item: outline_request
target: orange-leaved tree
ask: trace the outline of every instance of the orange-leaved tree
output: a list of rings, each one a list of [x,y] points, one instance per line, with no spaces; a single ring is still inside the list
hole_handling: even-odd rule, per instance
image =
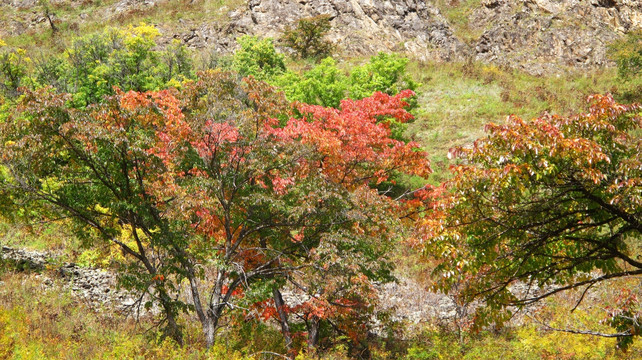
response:
[[[461,161],[452,166],[453,178],[441,186],[422,193],[430,211],[417,223],[425,242],[427,253],[438,259],[439,288],[446,292],[462,285],[461,294],[468,301],[477,299],[486,300],[477,317],[480,323],[505,319],[507,306],[525,306],[564,290],[579,289],[586,291],[596,284],[608,280],[642,274],[639,243],[642,233],[642,124],[639,105],[624,105],[616,103],[610,95],[595,95],[590,98],[590,110],[586,113],[567,117],[546,115],[528,122],[512,116],[505,125],[490,124],[485,127],[489,135],[474,142],[473,147],[455,148],[451,153]],[[617,334],[600,334],[619,337],[624,345],[639,331],[638,313],[630,308],[622,312],[614,312],[610,322],[617,330]],[[511,286],[520,280],[531,291],[511,292]]]
[[[387,257],[395,231],[394,203],[375,186],[402,173],[424,175],[430,171],[425,156],[416,145],[392,140],[386,119],[405,121],[411,116],[404,110],[406,93],[393,97],[379,93],[365,100],[345,102],[341,110],[298,106],[304,117],[291,117],[289,104],[272,88],[251,78],[242,80],[234,73],[210,71],[183,85],[181,91],[119,92],[102,103],[80,109],[68,107],[69,96],[49,89],[29,91],[8,120],[2,125],[2,162],[10,173],[10,180],[2,183],[3,191],[21,192],[24,205],[48,218],[71,217],[81,237],[118,246],[125,255],[121,275],[124,284],[149,295],[149,304],[160,303],[166,333],[180,343],[183,337],[178,319],[181,311],[194,311],[202,326],[206,345],[211,346],[225,313],[272,300],[288,347],[292,347],[287,309],[300,313],[308,325],[311,348],[317,345],[320,322],[331,321],[342,332],[352,328],[344,321],[358,320],[365,323],[374,303],[371,282],[388,280],[391,265]],[[299,287],[309,296],[303,303],[288,308],[280,293],[286,283]],[[180,291],[184,282],[188,291]]]

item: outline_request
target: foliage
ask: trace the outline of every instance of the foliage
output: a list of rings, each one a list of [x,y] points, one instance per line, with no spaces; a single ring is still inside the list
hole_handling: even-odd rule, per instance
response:
[[[406,67],[409,60],[396,54],[379,53],[378,55],[371,58],[368,63],[353,69],[350,76],[348,92],[351,99],[358,99],[370,96],[375,92],[381,92],[392,95],[406,89],[415,90],[419,84],[412,80],[406,73]]]
[[[288,27],[284,32],[282,40],[286,46],[291,48],[302,58],[323,58],[329,56],[332,50],[333,46],[331,42],[323,38],[331,28],[330,19],[329,15],[319,15],[314,17],[304,18],[299,19],[295,28]]]
[[[30,80],[27,76],[28,72],[28,66],[31,62],[31,58],[26,55],[26,51],[23,49],[10,49],[6,47],[4,43],[0,39],[0,95],[7,98],[12,98],[19,95],[19,88],[30,84]]]
[[[249,35],[245,35],[237,39],[240,48],[234,53],[232,63],[232,68],[243,76],[253,76],[260,80],[266,80],[280,74],[285,71],[284,56],[276,52],[271,38],[260,39]]]
[[[311,104],[337,108],[340,106],[340,102],[346,97],[348,86],[347,78],[341,70],[337,67],[334,59],[330,58],[326,58],[313,68],[299,75],[291,71],[288,71],[282,75],[274,79],[274,83],[283,90],[289,100],[294,101],[299,101],[307,104]]]
[[[440,63],[410,61],[405,72],[412,78],[422,83],[417,100],[418,106],[415,112],[416,120],[409,125],[405,135],[418,141],[428,150],[432,157],[432,166],[434,171],[429,180],[432,184],[437,185],[450,177],[448,169],[449,163],[447,156],[449,149],[471,143],[484,135],[483,128],[486,123],[505,119],[512,114],[525,118],[536,117],[545,112],[556,112],[560,114],[576,113],[585,107],[586,97],[592,94],[606,92],[622,82],[616,79],[614,68],[604,68],[593,71],[579,71],[570,69],[563,74],[535,76],[514,69],[476,62],[459,63],[455,62]]]
[[[288,100],[329,107],[339,108],[341,99],[349,98],[355,100],[361,99],[371,96],[376,92],[380,92],[390,95],[395,95],[404,90],[408,89],[414,91],[420,84],[412,80],[406,70],[408,59],[396,54],[380,53],[361,66],[355,66],[348,75],[338,67],[335,60],[331,58],[325,58],[316,66],[300,74],[286,68],[283,55],[278,54],[271,39],[260,39],[250,36],[244,36],[238,39],[240,47],[233,56],[232,68],[244,76],[252,76],[277,86],[284,91]],[[411,108],[416,106],[416,99],[408,99]]]
[[[618,76],[623,82],[618,90],[619,95],[626,101],[640,101],[642,93],[642,84],[641,80],[642,70],[642,32],[638,31],[627,33],[626,37],[611,44],[609,51],[610,57],[616,62],[617,66]]]
[[[184,46],[177,42],[173,42],[163,51],[156,50],[156,38],[160,34],[155,27],[144,24],[122,30],[109,27],[100,33],[88,35],[74,40],[72,46],[60,57],[53,57],[39,61],[36,65],[36,76],[41,84],[55,86],[58,90],[72,93],[74,106],[84,106],[102,101],[104,96],[113,94],[113,87],[117,86],[124,91],[134,90],[139,91],[155,90],[169,86],[180,87],[181,82],[192,77],[192,68],[191,61]]]
[[[68,108],[71,97],[48,88],[27,91],[9,121],[2,125],[2,161],[10,173],[11,182],[3,183],[3,190],[26,195],[30,208],[44,217],[71,217],[80,237],[118,246],[124,254],[121,277],[123,285],[150,295],[162,308],[165,333],[181,344],[183,340],[179,316],[181,311],[196,312],[208,347],[215,343],[214,335],[226,311],[254,306],[265,311],[268,299],[290,280],[310,296],[310,300],[298,306],[274,308],[282,325],[288,322],[281,310],[301,314],[308,323],[308,346],[315,348],[332,327],[323,324],[330,319],[340,334],[347,334],[354,344],[364,339],[375,300],[371,281],[389,281],[391,264],[386,260],[396,228],[393,201],[374,187],[401,173],[425,176],[430,172],[425,156],[415,144],[391,139],[387,117],[402,123],[411,119],[404,100],[414,94],[410,90],[393,97],[380,92],[360,101],[343,101],[340,110],[300,104],[297,112],[304,116],[290,119],[284,128],[279,127],[290,108],[281,95],[265,84],[249,78],[241,82],[236,74],[218,71],[199,74],[197,81],[184,83],[181,91],[121,92],[87,108]],[[189,286],[192,301],[187,302],[176,295],[184,279]],[[96,253],[87,252],[82,261],[95,262]]]
[[[290,71],[270,81],[283,89],[288,99],[292,101],[298,101],[306,103],[338,108],[342,99],[348,98],[356,100],[371,96],[376,92],[380,92],[390,95],[395,95],[406,89],[415,90],[419,84],[411,80],[406,71],[407,59],[395,54],[380,53],[376,56],[372,57],[368,63],[353,68],[351,73],[346,76],[342,70],[337,67],[336,61],[331,58],[327,58],[311,69],[299,75]],[[408,99],[411,108],[416,107],[416,98]]]
[[[618,67],[618,76],[624,79],[629,79],[638,76],[642,70],[642,33],[638,32],[631,32],[623,39],[614,43],[610,46],[610,54],[614,59]]]
[[[639,107],[619,105],[609,95],[592,97],[589,113],[568,117],[546,115],[528,122],[513,116],[507,125],[487,124],[488,137],[476,141],[471,148],[457,148],[451,153],[463,161],[452,168],[454,177],[441,187],[428,189],[424,194],[430,214],[418,223],[426,242],[426,251],[438,259],[439,288],[446,293],[458,285],[463,286],[461,296],[468,300],[481,299],[486,300],[486,306],[480,309],[477,319],[479,324],[502,320],[506,317],[505,306],[530,304],[558,292],[576,288],[589,288],[602,281],[642,274],[642,265],[637,260],[638,253],[635,242],[642,230],[639,208],[642,204],[642,167]],[[529,289],[545,289],[541,292],[529,291],[522,294],[510,292],[511,286],[517,280],[527,283]],[[628,330],[617,333],[621,336],[634,336],[635,332]]]

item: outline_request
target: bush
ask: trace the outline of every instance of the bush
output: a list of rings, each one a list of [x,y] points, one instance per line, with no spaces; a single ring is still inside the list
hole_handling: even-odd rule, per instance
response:
[[[270,79],[277,75],[282,74],[285,70],[284,56],[276,52],[272,39],[268,38],[262,39],[253,36],[245,35],[237,40],[241,48],[235,52],[232,62],[232,68],[243,76],[253,76],[260,80]]]
[[[5,43],[0,40],[0,95],[9,98],[13,98],[19,95],[18,89],[22,86],[26,86],[31,83],[27,77],[28,71],[28,66],[31,62],[31,59],[26,55],[26,51],[22,49],[11,49],[7,48]]]
[[[355,68],[350,75],[349,82],[349,97],[352,99],[359,99],[367,97],[378,91],[391,95],[397,94],[402,90],[409,89],[414,91],[419,85],[406,74],[406,67],[409,60],[396,54],[387,54],[382,52],[371,58],[367,64]]]
[[[300,101],[308,104],[312,104],[338,108],[341,100],[345,98],[349,84],[346,77],[337,67],[335,61],[331,58],[325,58],[320,64],[301,75],[296,74],[290,71],[277,78],[274,82],[284,91],[288,99],[292,101]]]
[[[281,75],[267,80],[283,89],[289,101],[299,101],[307,103],[338,108],[342,99],[349,98],[355,100],[363,99],[372,95],[376,92],[382,92],[393,96],[406,89],[415,90],[419,85],[410,78],[406,72],[407,59],[396,54],[380,53],[364,65],[355,67],[347,77],[337,66],[335,61],[331,58],[324,59],[316,66],[300,75],[290,71],[286,72]],[[416,105],[416,98],[408,99],[412,109]]]
[[[618,76],[622,80],[620,88],[616,90],[618,97],[623,101],[632,102],[642,100],[642,80],[640,76],[642,72],[642,31],[637,31],[628,34],[624,39],[615,42],[610,46],[609,53],[611,59],[617,63]]]
[[[170,86],[179,87],[182,81],[193,77],[191,59],[186,49],[178,42],[171,43],[164,51],[156,50],[156,38],[160,34],[156,28],[145,24],[125,29],[109,28],[100,33],[93,34],[75,39],[71,47],[66,50],[62,57],[51,57],[39,61],[36,65],[36,79],[42,85],[52,85],[60,91],[73,93],[73,106],[81,107],[102,101],[104,96],[113,94],[113,88],[117,87],[125,91],[145,91],[156,90]]]
[[[315,17],[303,18],[298,21],[295,28],[288,27],[284,32],[283,41],[285,45],[291,48],[302,58],[319,58],[326,57],[331,53],[333,46],[331,42],[323,38],[331,28],[330,19],[328,15],[320,15]]]

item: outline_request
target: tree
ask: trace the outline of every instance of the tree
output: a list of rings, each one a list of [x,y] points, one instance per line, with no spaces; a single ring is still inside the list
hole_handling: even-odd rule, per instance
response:
[[[324,324],[331,325],[332,329],[351,339],[351,345],[355,351],[364,347],[360,344],[365,338],[377,299],[371,283],[391,281],[391,264],[385,261],[400,230],[399,226],[398,203],[389,195],[399,174],[427,177],[431,171],[426,156],[417,143],[407,143],[391,138],[390,119],[403,123],[413,118],[405,108],[409,105],[405,100],[413,96],[414,92],[407,90],[393,97],[380,92],[361,100],[343,100],[339,109],[300,104],[297,111],[305,116],[290,119],[286,127],[274,129],[280,139],[298,139],[304,144],[311,146],[319,156],[312,167],[321,173],[326,181],[346,191],[351,204],[343,209],[351,209],[340,222],[350,226],[337,232],[320,234],[322,240],[308,258],[310,269],[301,276],[288,277],[292,285],[308,294],[309,300],[287,311],[296,313],[304,319],[308,332],[308,344],[310,348],[318,347],[320,329]],[[382,192],[376,187],[389,182]],[[307,227],[302,239],[307,239],[308,234]]]
[[[329,15],[319,15],[314,17],[304,18],[299,19],[295,28],[287,27],[282,38],[285,45],[296,51],[301,58],[311,58],[309,57],[321,58],[329,56],[334,45],[329,41],[323,38],[331,28],[330,19]]]
[[[243,76],[253,76],[260,80],[266,81],[271,78],[284,72],[285,70],[284,56],[276,52],[271,38],[261,39],[249,35],[245,35],[237,39],[240,48],[233,54],[232,65],[233,69]]]
[[[580,289],[586,291],[599,282],[642,274],[639,242],[642,235],[642,151],[640,106],[617,104],[610,95],[590,97],[589,113],[566,117],[546,115],[529,122],[512,116],[506,125],[487,124],[488,137],[478,140],[469,148],[456,148],[451,153],[461,160],[452,167],[454,177],[440,187],[428,189],[421,195],[426,201],[427,215],[418,222],[426,243],[426,251],[440,261],[436,269],[440,289],[446,292],[463,283],[462,296],[467,300],[481,299],[486,302],[477,320],[500,320],[507,306],[524,306],[565,290]],[[531,291],[521,294],[511,293],[510,286],[518,281],[525,283]],[[619,336],[631,336],[637,333],[635,326],[624,330],[619,326]],[[617,318],[630,324],[637,324],[636,316]]]
[[[142,92],[114,90],[116,94],[84,109],[67,106],[72,97],[49,88],[26,92],[20,103],[0,129],[1,159],[9,174],[0,191],[17,194],[30,202],[23,204],[47,218],[73,218],[76,232],[84,239],[117,247],[127,256],[120,261],[122,284],[144,293],[161,306],[165,334],[181,342],[180,312],[195,312],[201,324],[206,344],[211,347],[224,316],[273,297],[275,305],[283,302],[279,291],[286,282],[299,285],[312,299],[299,309],[309,314],[311,348],[317,345],[319,324],[332,318],[339,329],[348,329],[348,325],[337,320],[351,318],[366,322],[375,300],[370,294],[372,281],[389,279],[390,267],[386,251],[395,232],[395,218],[385,221],[393,211],[393,202],[374,186],[400,173],[425,174],[429,171],[425,155],[416,145],[391,139],[386,117],[406,121],[411,117],[404,109],[409,92],[392,97],[381,93],[358,102],[346,101],[340,110],[300,105],[305,118],[290,118],[290,106],[274,88],[250,78],[241,81],[236,73],[217,71],[198,74],[197,80],[184,83],[181,92],[170,90]],[[288,317],[280,317],[287,340]],[[181,284],[187,284],[187,294],[180,292]],[[284,315],[285,304],[275,310]]]
[[[2,164],[11,175],[2,184],[2,190],[19,196],[24,206],[46,218],[54,219],[68,217],[75,221],[75,232],[86,241],[100,241],[116,245],[133,261],[125,263],[122,276],[127,286],[149,294],[154,302],[159,301],[164,313],[165,333],[181,344],[182,340],[177,318],[183,304],[170,296],[176,284],[169,281],[187,260],[183,250],[186,239],[163,214],[168,201],[153,196],[149,187],[165,178],[166,167],[150,150],[158,146],[159,139],[153,129],[165,132],[184,131],[184,124],[177,102],[167,91],[147,94],[119,93],[102,104],[74,110],[66,106],[72,97],[67,94],[56,94],[50,87],[34,91],[27,91],[13,113],[1,126]]]

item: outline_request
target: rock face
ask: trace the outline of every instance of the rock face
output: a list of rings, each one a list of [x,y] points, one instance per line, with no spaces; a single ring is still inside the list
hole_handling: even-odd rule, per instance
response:
[[[478,29],[483,29],[483,33],[475,44],[473,52],[477,60],[524,68],[528,72],[538,74],[554,72],[563,66],[587,68],[609,65],[609,60],[606,56],[608,45],[628,32],[642,29],[642,1],[628,0],[484,0],[481,6],[474,11],[470,17],[471,23]]]
[[[224,26],[213,27],[209,24],[192,27],[189,33],[183,33],[179,36],[195,47],[212,45],[223,51],[233,48],[235,36],[249,34],[278,38],[286,27],[294,25],[299,18],[324,14],[330,16],[333,27],[329,37],[346,55],[369,55],[381,51],[400,51],[422,60],[459,60],[471,58],[504,66],[520,68],[534,74],[554,73],[566,67],[591,68],[611,65],[607,55],[608,45],[628,32],[642,30],[642,2],[637,0],[482,0],[469,12],[467,29],[456,30],[434,1],[404,0],[249,0],[246,7],[228,13],[230,22]]]
[[[179,39],[194,48],[209,48],[219,52],[228,52],[236,47],[235,39],[240,35],[249,34],[279,38],[286,27],[294,25],[299,18],[324,14],[330,16],[333,28],[329,37],[345,55],[370,55],[380,51],[399,51],[419,59],[447,61],[471,58],[500,65],[521,68],[536,74],[556,72],[564,67],[593,68],[611,64],[606,56],[608,44],[629,32],[642,30],[642,1],[636,0],[480,0],[476,3],[445,2],[434,0],[249,0],[237,9],[221,6],[217,17],[204,16],[201,20],[181,20],[157,24],[163,33],[164,41]],[[0,9],[28,9],[13,17],[0,17],[0,37],[20,34],[30,31],[47,31],[47,24],[38,8],[38,2],[31,0],[0,0]],[[118,19],[133,14],[143,14],[158,6],[165,6],[169,0],[121,0],[94,11],[93,18],[82,12],[72,18],[59,17],[55,20],[65,23],[82,23],[91,19]],[[82,7],[82,2],[77,0],[56,0],[51,3],[66,3],[72,7]],[[457,19],[450,15],[454,8],[468,18]],[[190,11],[198,11],[199,7],[193,4]],[[473,6],[460,12],[458,7]]]
[[[467,55],[468,50],[464,43],[456,38],[438,9],[428,2],[417,0],[391,1],[369,0],[301,0],[297,1],[279,0],[249,0],[247,9],[236,23],[244,27],[243,32],[263,34],[277,38],[287,26],[292,26],[299,18],[320,15],[329,15],[333,27],[329,37],[344,52],[352,54],[371,54],[381,51],[405,51],[423,59],[434,59],[449,60]]]

